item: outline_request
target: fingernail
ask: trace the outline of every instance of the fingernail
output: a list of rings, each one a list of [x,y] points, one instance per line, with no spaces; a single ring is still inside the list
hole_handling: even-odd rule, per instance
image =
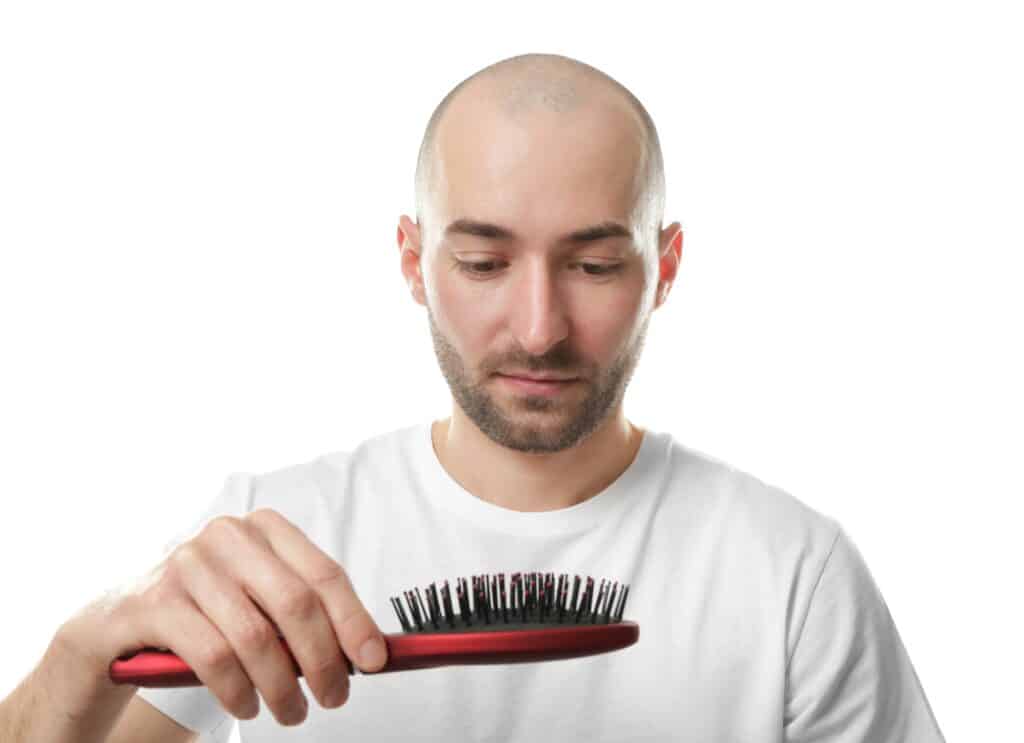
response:
[[[362,668],[376,668],[384,663],[386,659],[386,650],[383,643],[380,638],[375,637],[365,642],[361,647],[359,653],[360,660]]]

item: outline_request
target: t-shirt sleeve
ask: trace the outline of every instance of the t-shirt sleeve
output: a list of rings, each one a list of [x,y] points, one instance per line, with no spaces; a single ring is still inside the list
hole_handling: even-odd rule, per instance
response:
[[[227,741],[236,721],[221,705],[215,696],[204,686],[191,687],[163,688],[140,687],[136,694],[182,726],[203,734],[200,740],[204,743],[220,743]],[[180,544],[196,535],[209,520],[221,515],[243,516],[252,510],[252,476],[244,473],[232,473],[227,478],[220,492],[202,514],[189,528],[181,531],[165,544],[163,552],[164,557]]]
[[[811,598],[799,639],[787,668],[787,685],[784,727],[786,743],[944,743],[944,739],[888,609],[863,558],[842,527],[837,525],[836,536]]]

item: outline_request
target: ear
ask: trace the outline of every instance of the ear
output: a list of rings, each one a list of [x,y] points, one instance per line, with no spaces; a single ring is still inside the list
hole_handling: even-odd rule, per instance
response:
[[[400,254],[401,271],[415,301],[426,307],[425,289],[423,275],[421,239],[419,226],[406,215],[401,215],[397,232],[397,241]]]
[[[658,270],[659,274],[658,288],[656,293],[654,309],[660,307],[666,300],[675,279],[681,259],[683,236],[683,230],[679,222],[674,222],[661,232],[659,243]]]

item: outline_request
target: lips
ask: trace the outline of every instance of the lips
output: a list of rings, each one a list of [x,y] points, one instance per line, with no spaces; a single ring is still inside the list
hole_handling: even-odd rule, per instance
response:
[[[556,397],[576,388],[579,378],[566,378],[555,380],[549,378],[545,380],[532,379],[499,373],[495,375],[498,383],[502,384],[507,389],[519,394],[539,395],[549,397]]]
[[[505,373],[503,372],[499,375],[508,377],[521,379],[538,382],[551,382],[570,381],[576,379],[576,377],[542,376],[514,373]]]

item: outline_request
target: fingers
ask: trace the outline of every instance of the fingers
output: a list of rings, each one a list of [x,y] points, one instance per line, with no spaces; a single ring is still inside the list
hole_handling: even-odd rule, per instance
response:
[[[259,699],[247,673],[221,631],[183,590],[178,578],[178,565],[195,563],[187,546],[181,555],[175,554],[167,564],[172,570],[159,569],[159,574],[172,574],[170,579],[147,580],[148,586],[138,585],[114,599],[114,611],[103,611],[102,622],[89,622],[88,635],[95,637],[98,630],[118,646],[118,654],[149,648],[170,649],[187,664],[227,711],[238,718],[249,719],[259,714]]]
[[[259,509],[241,519],[224,515],[209,521],[198,535],[178,546],[163,562],[135,583],[111,592],[67,626],[61,634],[96,676],[108,681],[110,659],[143,647],[169,648],[189,666],[228,712],[243,720],[257,716],[261,695],[281,725],[297,725],[305,719],[309,707],[296,676],[299,671],[323,707],[339,707],[348,699],[350,658],[364,671],[375,672],[385,665],[387,650],[380,630],[355,593],[346,572],[287,519],[270,509]],[[376,643],[376,654],[365,652]]]
[[[173,644],[175,654],[191,667],[197,676],[230,714],[240,719],[253,719],[259,712],[259,697],[250,678],[229,641],[192,601],[184,596],[177,607],[163,607],[163,611],[150,613],[157,636],[147,643],[152,646],[165,647]],[[275,715],[282,724],[298,724],[283,721],[275,710]]]
[[[233,675],[235,665],[243,668],[249,687],[255,686],[281,725],[297,725],[305,719],[309,707],[299,685],[290,660],[279,639],[275,627],[259,610],[238,584],[221,568],[217,559],[205,553],[206,546],[198,544],[176,552],[176,561],[183,586],[202,613],[219,629],[220,639],[215,641],[204,639],[195,653],[199,656],[199,662],[225,691],[217,695],[223,704],[235,690],[236,680],[221,680]],[[179,655],[184,643],[179,639],[173,648]],[[197,668],[193,667],[202,681],[207,682]],[[224,705],[227,710],[237,709],[238,702],[235,707]]]
[[[236,639],[227,634],[264,698],[273,707],[277,698],[289,709],[291,692],[302,698],[291,664],[280,659],[281,645],[272,646],[265,635],[276,637],[269,629],[279,629],[307,681],[309,688],[323,707],[339,707],[349,696],[349,666],[342,653],[356,660],[364,670],[378,670],[387,658],[380,631],[354,592],[344,569],[313,544],[300,530],[275,511],[264,509],[249,514],[244,520],[225,519],[210,523],[210,536],[201,543],[214,568],[205,579],[205,587],[197,580],[188,590],[209,597],[196,600],[205,610],[221,613],[211,617],[221,627],[231,626],[227,616],[240,611]],[[359,653],[366,640],[379,639],[383,656],[365,663]],[[275,673],[281,677],[276,681],[270,679]],[[220,586],[222,580],[231,587]]]
[[[381,632],[355,592],[346,573],[341,566],[322,551],[295,526],[278,513],[265,509],[254,512],[247,518],[259,528],[268,541],[273,552],[298,575],[302,586],[310,588],[325,611],[333,630],[335,647],[339,641],[345,655],[352,660],[364,671],[377,671],[386,663],[386,649]],[[281,597],[281,608],[287,608],[290,599],[295,613],[301,613],[307,600],[312,604],[312,597],[300,595]],[[340,656],[332,654],[328,673],[335,673],[334,661],[342,663]],[[339,665],[338,670],[348,684],[347,669]],[[292,637],[288,628],[281,626],[291,647]],[[318,646],[310,649],[310,653],[323,651]]]

